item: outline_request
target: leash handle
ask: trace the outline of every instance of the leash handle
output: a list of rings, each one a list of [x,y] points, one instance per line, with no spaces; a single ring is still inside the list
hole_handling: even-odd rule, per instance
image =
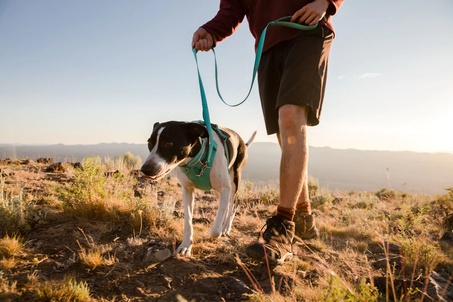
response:
[[[293,16],[287,16],[278,19],[267,24],[261,35],[257,48],[255,60],[252,75],[252,79],[250,88],[244,100],[236,104],[230,104],[225,101],[222,96],[220,91],[218,77],[218,69],[216,56],[214,48],[211,48],[213,52],[214,56],[215,68],[215,73],[216,89],[219,97],[224,104],[230,107],[236,107],[242,104],[247,100],[251,93],[254,83],[261,58],[264,45],[265,37],[269,26],[281,26],[293,28],[295,29],[308,31],[317,28],[318,24],[317,22],[315,25],[310,26],[292,22],[282,20],[290,19]],[[197,67],[198,69],[198,62]]]

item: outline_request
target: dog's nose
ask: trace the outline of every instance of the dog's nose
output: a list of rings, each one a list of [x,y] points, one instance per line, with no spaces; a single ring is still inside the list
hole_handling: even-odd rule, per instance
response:
[[[148,165],[144,164],[144,166],[143,164],[140,171],[144,174],[148,176],[152,175],[152,168]]]

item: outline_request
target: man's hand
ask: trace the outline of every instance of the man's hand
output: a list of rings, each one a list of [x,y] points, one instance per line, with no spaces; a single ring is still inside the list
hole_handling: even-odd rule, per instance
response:
[[[201,50],[202,51],[209,51],[211,48],[213,44],[213,39],[211,35],[205,30],[206,29],[200,28],[193,34],[192,45],[192,49],[196,48],[197,51]]]
[[[328,0],[316,0],[308,4],[303,7],[295,13],[292,17],[290,21],[308,25],[310,26],[314,25],[322,19],[326,13],[330,3]]]

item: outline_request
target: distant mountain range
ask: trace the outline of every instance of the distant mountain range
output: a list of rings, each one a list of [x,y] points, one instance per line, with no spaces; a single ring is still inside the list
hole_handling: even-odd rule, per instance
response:
[[[376,191],[382,188],[389,188],[412,193],[441,194],[446,193],[445,189],[453,186],[453,154],[443,153],[428,153],[381,151],[366,151],[350,149],[334,149],[326,147],[310,147],[309,174],[318,179],[321,187],[326,187],[332,191]],[[111,143],[103,143],[95,145],[5,145],[0,144],[0,159],[7,158],[25,158],[36,159],[40,157],[50,157],[57,161],[80,161],[86,157],[110,157],[121,156],[128,151],[141,157],[144,161],[148,154],[147,146],[143,144]],[[249,149],[249,160],[243,174],[243,179],[261,183],[265,185],[274,185],[278,183],[280,152],[278,144],[254,142]]]

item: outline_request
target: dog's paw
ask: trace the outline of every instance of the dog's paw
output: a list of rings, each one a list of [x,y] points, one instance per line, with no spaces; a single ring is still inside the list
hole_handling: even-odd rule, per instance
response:
[[[213,229],[211,229],[209,234],[211,238],[219,238],[222,234],[222,232],[220,230],[212,228]]]
[[[184,242],[177,248],[176,253],[181,255],[184,256],[191,256],[192,244],[185,244]]]
[[[222,226],[222,235],[227,236],[228,236],[231,230],[232,226],[232,224],[230,223],[224,222]]]

